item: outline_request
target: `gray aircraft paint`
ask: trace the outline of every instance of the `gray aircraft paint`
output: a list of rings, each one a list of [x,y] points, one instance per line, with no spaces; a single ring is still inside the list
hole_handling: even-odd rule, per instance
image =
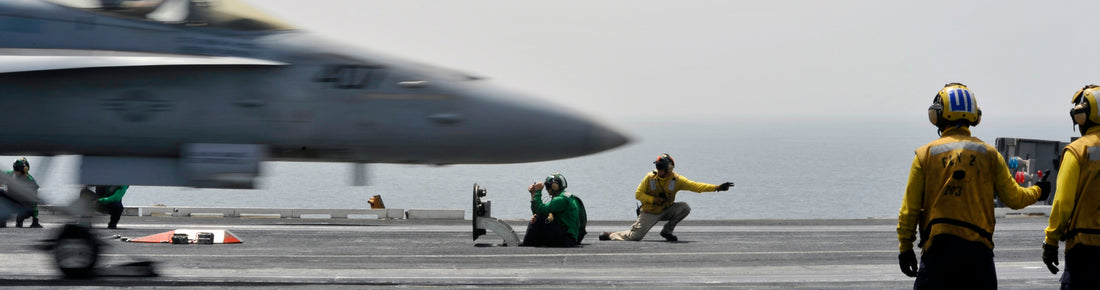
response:
[[[18,0],[0,2],[0,103],[7,126],[0,135],[0,155],[34,155],[76,154],[85,156],[80,183],[220,187],[251,187],[251,179],[241,177],[197,176],[190,164],[206,161],[181,159],[185,145],[201,144],[198,149],[260,145],[263,160],[431,164],[494,164],[551,160],[591,154],[624,145],[629,140],[617,130],[549,102],[499,88],[478,77],[343,46],[305,32],[249,18],[222,20],[219,7],[239,6],[234,0],[187,1],[190,15],[211,17],[183,22],[161,22],[119,12],[124,10],[80,9],[57,4],[64,1]],[[245,170],[242,175],[259,174]]]

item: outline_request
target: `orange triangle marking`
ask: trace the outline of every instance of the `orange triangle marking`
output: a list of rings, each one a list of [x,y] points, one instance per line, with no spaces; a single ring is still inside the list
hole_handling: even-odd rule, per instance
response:
[[[131,242],[150,243],[170,243],[173,235],[176,231],[168,231],[166,232],[152,235],[140,238],[132,239],[128,240]]]
[[[227,230],[224,231],[225,234],[222,243],[227,243],[225,244],[232,243],[242,243],[242,241],[238,238],[234,234]]]

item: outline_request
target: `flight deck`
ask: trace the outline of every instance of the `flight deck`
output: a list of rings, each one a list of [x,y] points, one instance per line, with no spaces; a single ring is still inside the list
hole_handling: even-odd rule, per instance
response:
[[[110,276],[87,280],[64,280],[49,255],[32,247],[38,240],[51,238],[61,226],[58,216],[44,216],[45,229],[0,228],[0,285],[52,289],[58,286],[144,287],[178,287],[377,288],[626,288],[643,289],[658,288],[825,289],[910,289],[914,280],[901,274],[897,260],[896,219],[825,220],[742,220],[722,221],[686,220],[677,227],[680,242],[666,242],[654,232],[640,242],[598,241],[599,232],[626,230],[633,221],[590,221],[587,235],[578,248],[536,248],[500,246],[504,239],[492,232],[472,241],[470,220],[258,218],[190,218],[151,216],[125,216],[117,229],[106,230],[102,221],[95,222],[96,233],[108,243],[99,265],[115,265],[144,260],[154,260],[159,277]],[[1045,217],[1018,216],[997,219],[995,258],[1000,289],[1057,288],[1058,276],[1048,273],[1040,259]],[[126,238],[137,238],[178,229],[225,229],[244,241],[239,244],[187,244],[122,242]],[[523,221],[505,221],[522,237],[526,226]]]

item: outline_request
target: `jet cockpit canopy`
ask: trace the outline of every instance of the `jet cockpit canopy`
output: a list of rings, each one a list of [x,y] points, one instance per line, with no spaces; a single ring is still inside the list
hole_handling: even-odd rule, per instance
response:
[[[56,4],[122,18],[140,19],[170,24],[183,25],[190,27],[204,27],[233,30],[250,31],[283,30],[290,30],[295,28],[238,0],[46,0]]]

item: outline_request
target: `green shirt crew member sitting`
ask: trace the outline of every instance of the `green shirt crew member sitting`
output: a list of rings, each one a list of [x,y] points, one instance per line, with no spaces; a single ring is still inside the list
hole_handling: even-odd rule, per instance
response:
[[[533,216],[529,224],[521,246],[570,247],[578,245],[585,235],[586,215],[582,201],[574,195],[565,191],[568,185],[567,181],[562,174],[556,173],[546,178],[544,184],[534,183],[527,189],[531,195],[531,209]],[[550,198],[544,199],[542,193],[543,188],[547,190]]]

